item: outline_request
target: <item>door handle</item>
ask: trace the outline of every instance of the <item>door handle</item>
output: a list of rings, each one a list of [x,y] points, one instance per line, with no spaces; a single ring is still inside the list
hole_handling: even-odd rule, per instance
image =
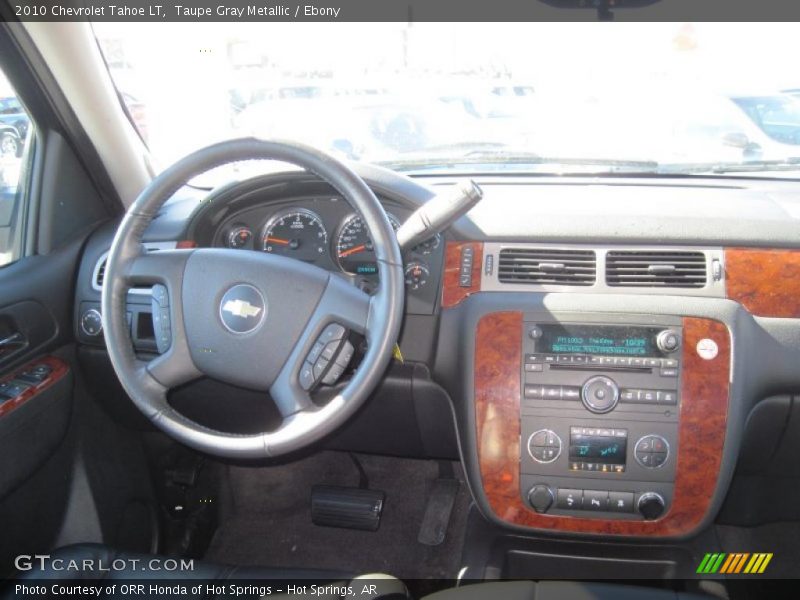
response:
[[[11,357],[15,355],[20,351],[27,347],[27,340],[23,334],[16,332],[0,340],[0,362],[4,363],[8,361]]]
[[[25,338],[21,333],[17,332],[3,339],[0,339],[0,350],[11,347],[17,347],[15,346],[25,345]]]

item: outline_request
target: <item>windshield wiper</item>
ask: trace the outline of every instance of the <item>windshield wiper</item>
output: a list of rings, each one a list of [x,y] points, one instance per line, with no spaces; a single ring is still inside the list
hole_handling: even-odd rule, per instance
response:
[[[604,173],[615,172],[639,172],[658,173],[659,165],[656,161],[642,160],[560,157],[543,156],[534,152],[511,150],[499,144],[486,144],[483,148],[472,145],[465,145],[463,154],[452,155],[452,151],[460,146],[449,146],[438,148],[428,148],[413,156],[400,156],[378,163],[383,166],[399,170],[451,170],[460,166],[469,166],[482,165],[495,167],[517,165],[558,167],[559,174],[569,174],[571,168],[577,173],[585,174],[588,167],[604,167],[593,171]]]
[[[662,172],[667,173],[702,174],[752,173],[776,171],[795,171],[800,170],[800,157],[791,157],[784,160],[749,161],[738,163],[704,163],[672,164],[662,166]]]

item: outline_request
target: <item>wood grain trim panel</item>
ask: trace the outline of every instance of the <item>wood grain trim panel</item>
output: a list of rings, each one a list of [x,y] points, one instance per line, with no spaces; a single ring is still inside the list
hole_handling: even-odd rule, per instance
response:
[[[69,368],[66,362],[56,357],[49,356],[31,361],[24,366],[16,370],[13,374],[0,378],[0,382],[5,382],[13,379],[21,373],[39,364],[46,364],[51,367],[52,371],[48,378],[26,390],[23,394],[0,404],[0,418],[23,404],[35,396],[53,385],[60,380],[69,372]]]
[[[621,521],[540,514],[524,505],[519,485],[520,430],[520,369],[523,316],[520,311],[486,314],[478,323],[476,334],[474,385],[478,459],[483,488],[490,507],[498,518],[510,524],[540,529],[592,534],[643,536],[677,536],[690,533],[699,525],[708,510],[719,476],[727,419],[731,354],[729,333],[724,324],[707,319],[687,318],[683,320],[684,334],[682,400],[679,428],[679,444],[673,501],[668,512],[656,521]],[[702,360],[695,351],[697,342],[704,338],[712,338],[719,347],[719,355],[711,361]]]
[[[728,298],[739,302],[751,313],[758,316],[795,318],[800,316],[800,250],[735,248],[725,248],[726,281]]]
[[[483,244],[479,242],[447,242],[445,252],[445,262],[442,293],[442,308],[449,308],[455,306],[471,294],[480,291],[483,256]],[[474,257],[472,271],[472,285],[468,287],[460,287],[459,282],[461,249],[468,246],[473,247]]]

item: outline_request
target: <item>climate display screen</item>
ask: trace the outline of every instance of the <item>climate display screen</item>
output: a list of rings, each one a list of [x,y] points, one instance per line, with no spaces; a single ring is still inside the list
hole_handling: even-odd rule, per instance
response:
[[[655,341],[659,328],[575,324],[542,324],[542,337],[536,343],[537,352],[557,354],[572,354],[626,356],[645,356],[654,357],[662,354],[656,347]]]
[[[570,437],[569,455],[570,461],[589,461],[593,463],[624,465],[626,461],[627,437],[619,437],[592,435],[586,435],[573,432]]]

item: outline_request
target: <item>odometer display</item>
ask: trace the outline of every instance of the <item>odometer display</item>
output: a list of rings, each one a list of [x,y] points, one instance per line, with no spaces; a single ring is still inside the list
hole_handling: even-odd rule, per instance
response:
[[[335,253],[340,268],[347,273],[363,275],[371,275],[377,273],[377,264],[375,260],[374,246],[363,219],[358,215],[354,214],[347,218],[341,227],[337,239]],[[390,222],[395,232],[399,227],[399,221],[392,215],[387,213]]]
[[[303,209],[290,209],[289,211],[277,214],[265,226],[262,237],[262,248],[265,252],[277,254],[309,262],[315,261],[325,254],[327,246],[327,233],[319,216],[314,212]]]

